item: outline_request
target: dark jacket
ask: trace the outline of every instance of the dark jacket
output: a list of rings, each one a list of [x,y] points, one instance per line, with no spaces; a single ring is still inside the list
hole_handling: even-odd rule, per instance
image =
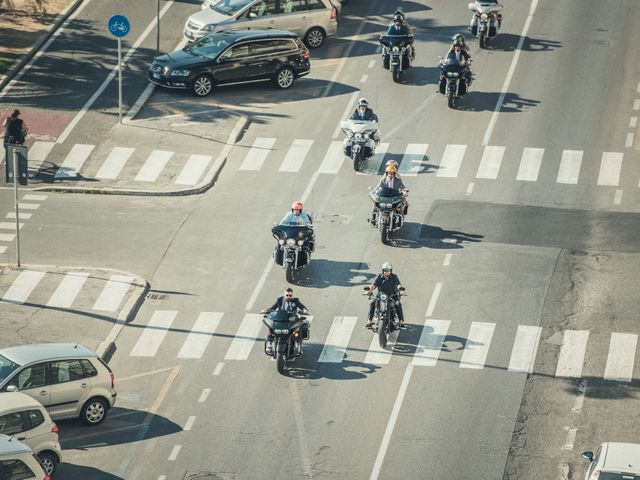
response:
[[[377,116],[372,109],[371,109],[367,107],[367,108],[364,113],[365,114],[361,114],[358,108],[355,109],[351,117],[350,118],[351,120],[355,120],[378,121],[378,117]]]
[[[471,58],[468,52],[461,48],[460,51],[459,58],[457,58],[455,50],[451,49],[449,51],[446,58],[450,58],[458,60],[460,62],[469,62],[470,58]]]
[[[395,24],[391,24],[387,32],[387,35],[411,35],[411,33],[409,29],[404,25],[402,25],[398,28],[396,28]]]
[[[24,123],[22,119],[18,118],[9,118],[6,126],[5,141],[12,143],[20,144],[24,143],[25,139],[24,130]]]
[[[387,280],[381,272],[376,278],[373,283],[380,291],[385,293],[388,295],[393,295],[398,293],[398,288],[401,284],[397,275],[392,272]]]
[[[298,309],[303,310],[307,309],[300,301],[297,297],[292,298],[290,301],[286,301],[286,298],[283,296],[279,296],[276,300],[274,304],[266,310],[269,312],[277,310],[284,310],[293,313],[295,313]]]

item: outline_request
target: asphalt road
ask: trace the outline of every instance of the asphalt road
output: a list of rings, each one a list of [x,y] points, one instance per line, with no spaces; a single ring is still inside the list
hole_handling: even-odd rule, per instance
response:
[[[557,478],[567,465],[565,478],[578,478],[583,469],[578,452],[612,438],[635,441],[624,429],[624,410],[604,406],[602,390],[625,390],[632,400],[640,373],[632,363],[630,382],[604,380],[611,332],[639,333],[631,320],[634,296],[616,285],[616,275],[624,273],[625,284],[637,285],[638,148],[626,146],[640,74],[632,59],[639,40],[640,8],[632,2],[537,1],[505,5],[503,31],[487,52],[470,40],[476,81],[458,111],[451,111],[435,89],[437,56],[443,54],[452,34],[464,30],[470,16],[463,3],[400,1],[416,31],[417,63],[400,86],[380,67],[376,37],[390,18],[390,8],[381,1],[352,0],[344,10],[339,37],[312,55],[312,74],[286,93],[259,86],[225,88],[215,92],[216,100],[245,110],[252,123],[231,153],[216,186],[204,195],[184,198],[148,198],[51,195],[34,221],[23,228],[24,254],[30,263],[87,264],[136,272],[151,283],[151,294],[134,320],[123,330],[110,363],[117,376],[119,404],[105,424],[93,430],[65,422],[62,435],[66,464],[60,468],[61,479],[183,479],[188,472],[211,472],[211,478],[431,478]],[[269,260],[274,246],[269,229],[298,197],[315,216],[318,249],[293,288],[313,313],[311,340],[285,377],[261,351],[264,332],[251,327],[260,319],[249,316],[272,302],[286,285],[283,272]],[[385,159],[397,158],[410,193],[410,215],[390,246],[383,246],[368,224],[367,188],[375,183],[380,164],[371,160],[357,176],[349,164],[332,162],[332,144],[343,139],[337,125],[359,96],[367,97],[381,118],[382,143],[389,143]],[[360,293],[385,261],[391,261],[410,295],[403,302],[409,328],[399,335],[388,355],[373,350],[371,332],[364,329],[367,301]],[[69,137],[75,143],[114,124],[113,111],[105,112],[110,87]],[[514,370],[514,345],[524,332],[537,332],[541,342],[531,372]],[[564,371],[566,330],[592,332],[587,351]],[[185,14],[198,6],[186,3],[168,9],[167,50],[177,43]],[[294,140],[314,141],[304,161],[293,173],[279,170]],[[53,106],[71,117],[100,82],[97,73],[91,75],[73,102]],[[610,412],[616,421],[564,415],[581,395],[592,412]],[[42,83],[30,98],[35,108],[48,109],[60,86]],[[580,306],[600,290],[609,297],[592,300],[602,314],[616,307],[618,318],[588,316]],[[596,270],[602,256],[613,259],[607,278],[594,274],[581,283],[575,273]],[[74,31],[70,30],[56,43],[60,58],[50,57],[59,66],[68,55]],[[427,155],[414,164],[402,160],[410,143]],[[101,18],[104,7],[90,2],[81,15],[87,19]],[[331,363],[325,349],[332,338],[346,342]],[[596,390],[579,393],[583,367]],[[141,58],[133,92],[142,91],[144,63]],[[136,4],[135,13],[148,23],[152,10]],[[192,332],[204,333],[205,348],[197,347]],[[84,58],[71,73],[76,79],[87,62]],[[11,201],[10,191],[1,190],[3,206]],[[572,268],[582,251],[589,260]],[[13,254],[11,246],[0,257],[9,262]],[[501,113],[494,115],[497,101],[504,101]],[[106,75],[103,59],[95,68]],[[575,428],[572,445],[565,435]]]

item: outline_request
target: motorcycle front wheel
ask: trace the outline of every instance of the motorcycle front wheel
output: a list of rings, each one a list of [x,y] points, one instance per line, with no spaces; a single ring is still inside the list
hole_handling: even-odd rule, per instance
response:
[[[393,80],[395,83],[399,83],[400,81],[400,71],[398,65],[393,65],[392,68],[392,74]]]
[[[389,236],[388,225],[382,225],[380,230],[381,234],[381,240],[382,244],[387,244],[389,239]]]
[[[454,91],[450,89],[448,93],[448,107],[451,108],[455,108],[455,95]]]
[[[286,361],[285,357],[283,352],[277,352],[276,354],[276,358],[277,370],[280,374],[284,374],[286,369],[285,363]]]
[[[481,32],[479,38],[479,45],[481,49],[486,49],[487,45],[487,38],[485,33],[483,32]]]
[[[293,283],[294,275],[294,266],[292,262],[288,262],[286,268],[285,273],[286,281],[289,283]]]
[[[387,334],[387,329],[384,323],[383,323],[379,326],[378,330],[378,334],[379,344],[382,349],[386,348],[388,339]]]

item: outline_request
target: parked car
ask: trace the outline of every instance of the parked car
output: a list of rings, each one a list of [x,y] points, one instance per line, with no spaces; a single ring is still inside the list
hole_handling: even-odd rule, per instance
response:
[[[155,58],[148,73],[148,80],[158,85],[170,88],[191,89],[196,96],[207,96],[212,90],[214,85],[271,80],[277,88],[286,89],[291,87],[295,79],[308,74],[310,70],[309,51],[295,33],[273,30],[253,30],[249,31],[227,31],[208,35],[180,50]]]
[[[115,403],[116,398],[115,381],[112,371],[99,357],[96,353],[79,344],[67,343],[48,343],[17,346],[0,349],[0,402],[5,392],[21,391],[40,402],[54,420],[58,420],[78,417],[87,425],[97,425],[105,419],[108,411]]]
[[[318,48],[323,44],[327,36],[335,35],[337,31],[337,10],[330,0],[205,0],[201,11],[194,14],[188,19],[185,26],[184,35],[188,41],[194,41],[207,34],[230,29],[265,29],[272,28],[294,32],[300,36],[310,48]]]
[[[58,437],[58,427],[51,419],[43,405],[29,396],[20,392],[4,393],[0,399],[0,434],[12,436],[28,445],[38,458],[43,467],[45,473],[53,477],[58,465],[62,460],[62,455]]]
[[[50,476],[46,474],[38,460],[28,446],[15,438],[4,435],[0,435],[0,480],[50,480]]]
[[[585,480],[640,480],[640,444],[623,443],[615,442],[605,442],[599,447],[594,455],[591,451],[583,452],[582,456],[591,462],[585,476]]]

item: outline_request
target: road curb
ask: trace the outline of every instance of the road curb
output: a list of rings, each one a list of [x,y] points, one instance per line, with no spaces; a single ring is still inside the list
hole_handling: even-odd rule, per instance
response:
[[[0,92],[21,72],[24,67],[38,52],[42,47],[54,34],[60,27],[77,9],[85,0],[76,0],[73,4],[64,11],[59,14],[52,27],[37,40],[33,45],[30,51],[19,61],[11,66],[5,76],[0,82]]]
[[[229,135],[224,148],[217,156],[212,166],[205,176],[204,180],[195,186],[183,189],[159,191],[138,189],[123,189],[108,187],[86,187],[64,186],[46,186],[29,189],[28,191],[39,192],[75,193],[94,194],[117,195],[148,196],[185,196],[203,193],[212,187],[216,182],[225,164],[231,149],[240,138],[249,121],[248,116],[241,116]]]

